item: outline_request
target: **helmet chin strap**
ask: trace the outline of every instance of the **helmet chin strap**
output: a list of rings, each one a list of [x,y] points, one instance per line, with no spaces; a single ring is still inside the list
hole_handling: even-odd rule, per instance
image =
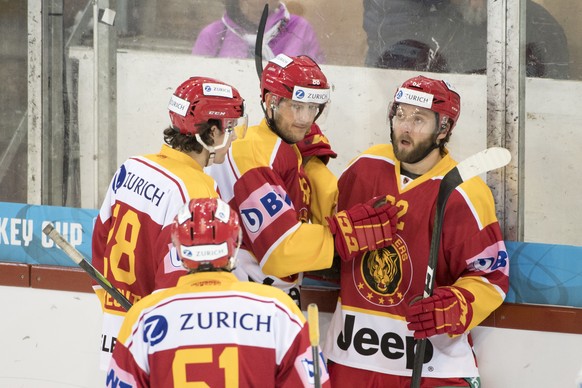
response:
[[[439,144],[436,143],[436,138],[434,142],[433,140],[433,144],[423,153],[424,154],[414,161],[410,163],[413,164],[417,163],[421,161],[425,158],[435,149],[439,148]]]
[[[274,119],[275,111],[276,113],[277,107],[272,102],[270,105],[272,118],[267,113],[267,107],[266,109],[264,105],[262,102],[261,106],[265,115],[267,125],[271,130],[272,131],[285,142],[288,144],[295,144],[295,142],[292,142],[287,139],[283,136],[282,135],[278,129]]]
[[[261,102],[261,107],[264,113],[265,118],[268,126],[273,132],[277,133],[276,129],[276,125],[274,121],[274,113],[276,109],[276,107],[272,102],[271,105],[271,111],[272,119],[267,113],[267,109],[264,102]]]
[[[196,139],[202,146],[205,149],[209,152],[209,155],[206,162],[205,167],[209,167],[210,166],[214,163],[214,159],[216,154],[216,150],[217,150],[224,147],[225,143],[218,147],[213,147],[215,146],[208,145],[203,141],[198,133],[196,133],[195,136]]]

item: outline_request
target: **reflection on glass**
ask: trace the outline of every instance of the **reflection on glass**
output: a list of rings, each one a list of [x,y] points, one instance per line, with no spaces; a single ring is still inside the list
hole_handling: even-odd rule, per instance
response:
[[[0,97],[0,201],[7,202],[26,202],[27,194],[27,122],[26,118],[27,106],[27,35],[24,29],[27,25],[26,21],[27,3],[20,1],[15,2],[3,2],[2,9],[0,13],[0,36],[2,36],[2,43],[0,47],[0,80],[2,80],[2,90]]]
[[[476,74],[484,74],[486,70],[487,30],[487,0],[452,0],[448,1],[424,0],[364,0],[364,26],[368,41],[367,65],[376,67],[425,71]],[[532,1],[528,0],[526,4],[526,76],[562,79],[569,78],[569,55],[566,37],[563,28],[551,14],[542,6]]]

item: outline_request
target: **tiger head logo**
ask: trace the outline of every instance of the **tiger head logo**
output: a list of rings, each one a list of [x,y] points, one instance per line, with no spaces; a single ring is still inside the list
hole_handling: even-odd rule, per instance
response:
[[[364,277],[370,287],[377,292],[385,295],[392,294],[397,288],[402,276],[402,272],[400,258],[395,250],[391,249],[391,246],[374,251],[368,252],[363,259],[362,267],[368,269],[364,271]]]
[[[405,242],[400,236],[396,235],[391,246],[372,251],[367,252],[352,264],[360,269],[352,272],[354,284],[357,293],[369,303],[384,308],[398,305],[403,301],[411,286],[413,275],[413,270],[408,249]]]

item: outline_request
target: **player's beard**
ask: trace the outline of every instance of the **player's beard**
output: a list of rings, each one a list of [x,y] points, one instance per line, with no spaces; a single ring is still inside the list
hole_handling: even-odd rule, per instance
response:
[[[486,0],[460,0],[462,1],[458,4],[459,10],[465,22],[470,25],[480,25],[486,22],[487,18],[487,9]]]
[[[412,141],[409,136],[404,135],[397,138],[392,134],[392,141],[395,157],[401,162],[413,164],[419,162],[427,156],[435,148],[435,140],[432,136],[417,142]],[[402,149],[400,145],[400,140],[407,140],[413,147],[407,150]]]
[[[283,120],[281,116],[275,115],[274,126],[276,127],[271,129],[284,141],[289,144],[294,144],[304,139],[304,138],[309,132],[311,125],[310,123],[306,128],[298,127],[300,126],[295,127],[289,122]],[[296,128],[295,130],[292,128]]]

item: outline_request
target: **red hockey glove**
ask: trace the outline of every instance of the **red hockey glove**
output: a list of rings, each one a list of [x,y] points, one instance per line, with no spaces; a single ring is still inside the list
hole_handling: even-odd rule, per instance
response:
[[[376,197],[364,204],[358,204],[347,210],[339,212],[331,217],[326,217],[332,233],[335,239],[335,248],[340,257],[345,261],[351,260],[358,254],[365,251],[370,251],[389,246],[395,233],[398,220],[397,213],[397,208],[385,202],[380,201],[384,197]],[[372,206],[379,203],[376,207]]]
[[[443,334],[456,335],[464,333],[472,319],[472,308],[470,304],[459,290],[453,287],[438,287],[434,289],[433,295],[417,302],[410,306],[406,316],[409,330],[414,331],[414,338],[419,339],[430,337],[439,334]]]
[[[304,139],[296,143],[296,144],[303,158],[310,156],[318,156],[326,165],[328,162],[330,157],[336,159],[337,155],[332,149],[328,139],[322,132],[317,124],[313,123],[311,126],[310,132],[306,135]]]

